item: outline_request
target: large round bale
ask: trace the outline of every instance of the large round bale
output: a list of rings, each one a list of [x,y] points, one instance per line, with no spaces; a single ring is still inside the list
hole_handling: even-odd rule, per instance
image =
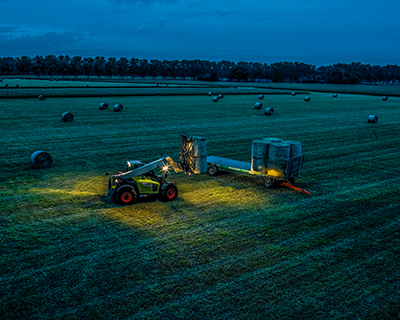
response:
[[[369,115],[367,119],[367,122],[370,123],[377,123],[378,121],[378,117],[374,115]]]
[[[104,110],[108,108],[108,104],[104,102],[102,102],[101,104],[100,102],[99,108],[100,110]]]
[[[306,96],[305,99],[305,101],[310,101],[310,97],[308,96]]]
[[[208,92],[208,96],[212,96],[214,94],[211,92],[212,91]]]
[[[19,85],[17,84],[16,83],[15,88],[19,88]]]
[[[255,103],[254,108],[257,109],[261,109],[263,106],[263,104],[261,103]]]
[[[217,96],[214,96],[213,99],[214,102],[218,102],[218,100],[219,100]]]
[[[119,112],[123,110],[123,106],[121,104],[118,104],[114,105],[114,110],[115,112]]]
[[[266,161],[268,157],[269,141],[261,140],[254,140],[252,143],[252,149],[251,166],[251,170],[257,172],[262,173],[266,173],[267,170],[266,165]]]
[[[381,99],[384,101],[388,100],[388,98],[389,97],[385,96]]]
[[[207,139],[202,137],[192,137],[194,141],[193,142],[193,146],[192,148],[194,157],[202,157],[207,156]]]
[[[46,152],[39,150],[37,151],[36,151],[31,155],[30,160],[33,166],[34,166],[37,168],[42,168],[42,169],[46,168],[50,168],[52,164],[52,159],[50,155]]]
[[[290,144],[290,158],[300,157],[301,155],[302,147],[302,143],[298,141],[295,141],[285,140],[284,143]]]
[[[332,95],[334,96],[332,97],[338,97],[338,94],[336,93]]]
[[[258,99],[264,99],[264,94],[263,96],[262,94],[258,96]]]
[[[296,96],[296,92],[292,92],[291,94],[292,96]]]
[[[47,100],[46,99],[45,95],[39,95],[38,99],[41,101]]]
[[[218,97],[218,99],[220,99],[224,98],[224,95],[223,94],[219,94]]]
[[[278,142],[270,143],[269,147],[269,151],[268,158],[273,161],[284,161],[289,159],[290,157],[290,144],[283,141],[284,142]]]
[[[68,112],[64,112],[61,116],[62,121],[65,122],[72,122],[74,117],[72,113]]]
[[[274,113],[274,109],[272,108],[266,108],[264,112],[266,116],[267,115],[273,115]]]
[[[10,86],[7,84],[5,84],[4,87],[7,88]]]
[[[206,173],[207,171],[207,156],[202,156],[204,157],[194,157],[194,161],[193,162],[194,166],[193,171],[195,173]]]

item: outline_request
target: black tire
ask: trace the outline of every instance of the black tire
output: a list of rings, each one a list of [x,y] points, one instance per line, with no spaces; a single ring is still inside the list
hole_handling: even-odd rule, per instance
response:
[[[116,202],[117,202],[122,205],[129,205],[137,202],[138,195],[137,191],[133,188],[125,187],[127,188],[123,188],[117,192],[116,197]]]
[[[266,188],[271,189],[275,187],[276,185],[276,180],[272,178],[267,177],[265,180],[264,184]]]
[[[163,201],[167,202],[172,201],[176,199],[178,195],[178,190],[176,186],[172,184],[170,184],[161,190],[160,199]]]
[[[210,176],[214,176],[218,174],[218,168],[214,166],[209,166],[207,170],[207,172]]]

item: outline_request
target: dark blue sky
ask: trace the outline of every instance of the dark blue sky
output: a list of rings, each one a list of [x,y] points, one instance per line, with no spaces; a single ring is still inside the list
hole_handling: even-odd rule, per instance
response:
[[[0,57],[25,55],[29,56],[53,54],[88,57],[95,56],[153,59],[192,59],[267,62],[286,61],[299,61],[319,65],[325,65],[341,62],[358,62],[383,65],[390,64],[400,64],[400,47],[399,34],[400,0],[266,0],[262,1],[250,0],[70,0],[40,0],[36,1],[20,0],[0,0]]]

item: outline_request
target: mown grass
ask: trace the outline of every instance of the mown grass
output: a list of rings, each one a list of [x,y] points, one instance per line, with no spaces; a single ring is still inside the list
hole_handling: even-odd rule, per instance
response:
[[[1,318],[9,319],[275,319],[394,319],[399,317],[400,272],[398,268],[399,242],[399,146],[400,99],[392,98],[387,101],[371,96],[343,94],[334,99],[331,94],[311,93],[311,102],[304,102],[304,95],[267,95],[262,103],[275,109],[275,116],[269,117],[253,107],[258,95],[227,95],[216,103],[208,95],[104,97],[0,100],[1,142],[0,172],[0,242],[2,254],[0,258]],[[250,161],[251,140],[263,137],[274,137],[302,141],[305,160],[303,171],[296,184],[312,193],[310,197],[287,188],[266,190],[258,178],[229,174],[216,176],[172,174],[172,180],[178,184],[179,198],[173,202],[146,201],[127,207],[116,206],[105,198],[107,178],[105,172],[123,170],[125,158],[149,161],[166,155],[177,159],[181,141],[179,133],[208,137],[208,154]],[[45,150],[53,156],[53,168],[43,170],[32,168],[28,158],[35,150]],[[121,113],[98,109],[99,102],[120,103],[125,107]],[[60,115],[67,110],[75,115],[73,123],[62,123]],[[375,113],[379,119],[378,124],[367,124],[367,116]]]

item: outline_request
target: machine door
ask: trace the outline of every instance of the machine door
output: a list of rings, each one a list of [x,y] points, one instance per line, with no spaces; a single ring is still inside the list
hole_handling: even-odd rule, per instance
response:
[[[160,184],[157,179],[151,177],[147,177],[143,176],[138,179],[137,178],[137,183],[140,195],[141,194],[147,194],[149,195],[154,194],[158,194],[160,186]]]

